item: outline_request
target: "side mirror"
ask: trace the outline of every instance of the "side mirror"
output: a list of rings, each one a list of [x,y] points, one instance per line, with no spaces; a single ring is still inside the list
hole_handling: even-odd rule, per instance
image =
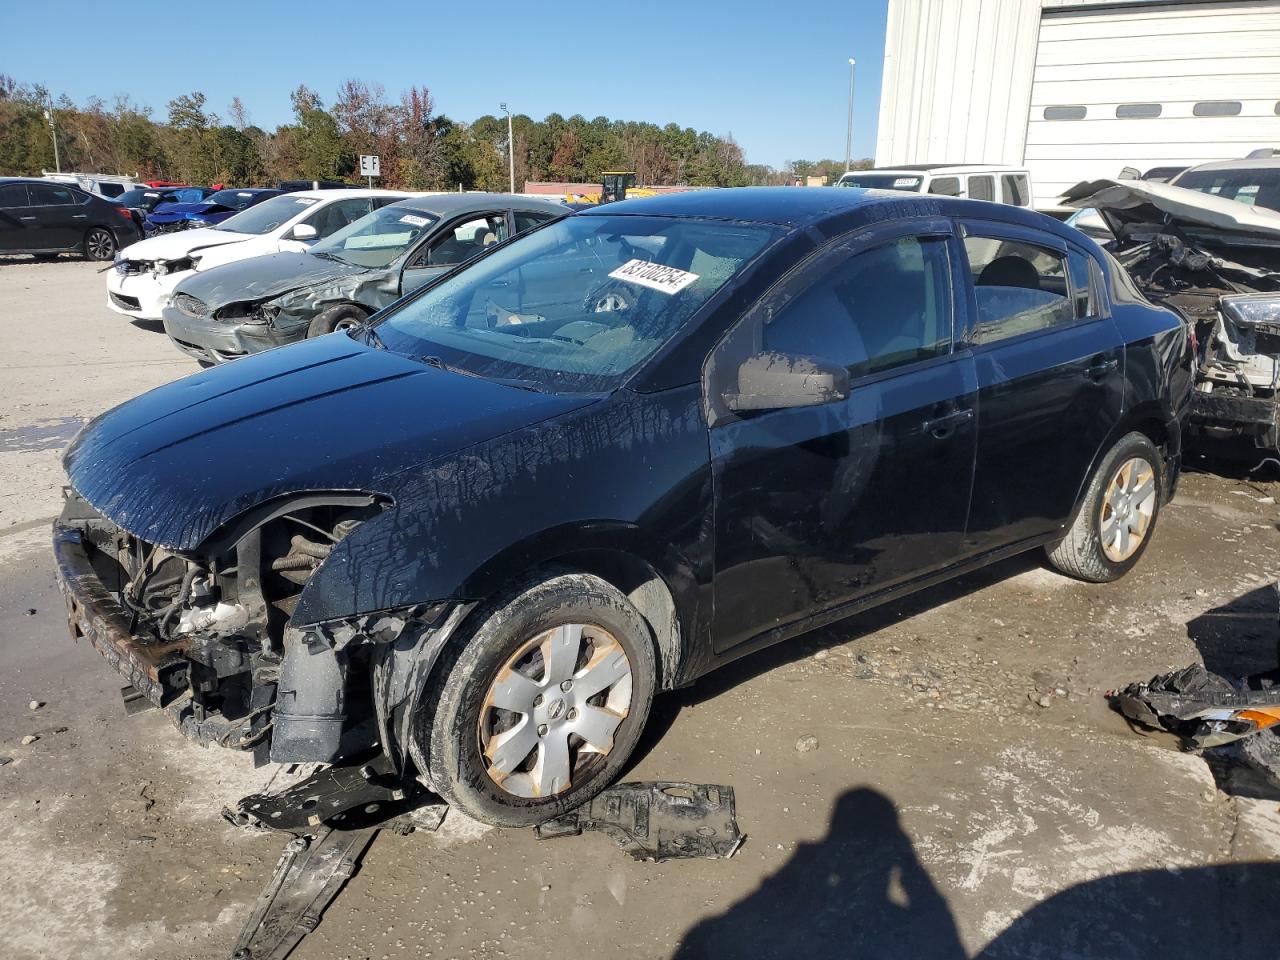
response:
[[[317,229],[314,225],[302,223],[304,224],[297,224],[292,230],[292,238],[296,240],[303,241],[314,240],[318,238],[318,233]]]
[[[848,371],[840,365],[814,357],[796,356],[773,352],[765,352],[748,357],[738,369],[737,394],[725,394],[724,401],[731,411],[756,411],[821,405],[846,399],[849,391]]]

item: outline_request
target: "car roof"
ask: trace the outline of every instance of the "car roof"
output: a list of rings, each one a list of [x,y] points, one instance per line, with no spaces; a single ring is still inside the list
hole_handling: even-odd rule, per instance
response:
[[[1008,204],[891,190],[824,187],[743,187],[689,191],[610,203],[576,213],[575,217],[622,215],[695,218],[768,223],[798,229],[831,224],[840,231],[894,217],[964,217],[1017,224],[1038,229],[1078,243],[1082,235],[1049,216]]]
[[[923,164],[906,164],[847,171],[854,174],[861,173],[925,172],[968,172],[985,170],[1013,172],[1026,172],[1026,168],[1003,164],[961,163],[925,163]]]
[[[1245,170],[1262,169],[1280,169],[1280,157],[1245,159],[1211,162],[1190,167],[1184,172]]]
[[[493,193],[471,192],[459,193],[450,192],[432,194],[411,198],[389,205],[395,207],[407,207],[439,217],[444,217],[473,210],[498,206],[530,211],[545,211],[567,214],[571,212],[564,204],[554,201],[532,199],[509,193]]]
[[[371,197],[375,196],[394,196],[406,199],[416,197],[433,195],[429,192],[419,192],[401,191],[373,188],[326,188],[291,191],[285,191],[289,196],[319,199]]]

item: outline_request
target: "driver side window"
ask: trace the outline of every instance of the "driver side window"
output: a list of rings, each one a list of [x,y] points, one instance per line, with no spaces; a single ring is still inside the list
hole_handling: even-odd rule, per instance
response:
[[[951,344],[952,326],[950,270],[945,240],[903,237],[847,257],[833,258],[817,270],[817,277],[777,311],[763,326],[760,342],[764,351],[819,358],[844,366],[853,378],[949,353]]]
[[[440,237],[432,241],[427,250],[416,258],[413,266],[436,266],[461,264],[479,255],[488,247],[504,241],[508,234],[505,215],[499,211],[482,215],[453,225],[445,229]]]

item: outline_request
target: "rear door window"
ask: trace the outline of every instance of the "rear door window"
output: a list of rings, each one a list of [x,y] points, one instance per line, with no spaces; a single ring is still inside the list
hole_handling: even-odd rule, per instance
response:
[[[1065,255],[1061,252],[1022,241],[970,234],[964,240],[977,309],[976,323],[969,339],[976,345],[990,343],[1075,322],[1077,305],[1073,302]]]
[[[77,202],[74,191],[67,187],[56,186],[47,184],[29,184],[32,205],[41,206],[70,205]]]
[[[1026,206],[1028,202],[1028,190],[1027,177],[1023,175],[1007,174],[1001,176],[1003,203],[1019,206]]]
[[[514,211],[515,230],[517,235],[555,218],[554,214],[543,212]]]
[[[976,175],[968,177],[968,195],[970,199],[990,201],[995,200],[994,187],[994,178],[990,175]]]
[[[959,177],[950,176],[952,177],[941,177],[933,179],[929,186],[929,193],[957,197],[960,195],[960,181]]]

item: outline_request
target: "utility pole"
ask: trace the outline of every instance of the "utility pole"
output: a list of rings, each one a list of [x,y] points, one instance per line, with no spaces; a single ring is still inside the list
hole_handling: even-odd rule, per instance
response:
[[[54,114],[54,106],[51,93],[48,93],[48,108],[45,113],[49,123],[55,156],[55,171],[60,173],[60,158]]]
[[[515,194],[514,155],[514,148],[512,115],[506,103],[504,102],[500,104],[500,108],[506,113],[508,122],[508,149],[509,171],[509,188],[511,193]]]
[[[850,74],[848,100],[848,111],[846,145],[846,173],[851,170],[852,135],[853,123],[853,105],[856,62],[854,58],[849,58]]]

